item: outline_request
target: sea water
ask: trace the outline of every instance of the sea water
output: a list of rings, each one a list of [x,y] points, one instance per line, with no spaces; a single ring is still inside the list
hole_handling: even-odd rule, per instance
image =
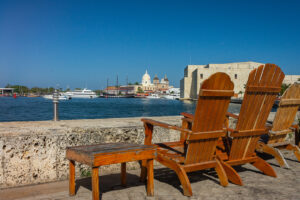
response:
[[[92,99],[75,99],[60,101],[59,104],[59,120],[83,119],[116,118],[135,117],[168,116],[178,115],[182,112],[194,113],[196,105],[196,101],[185,101],[161,99],[133,98],[96,98]],[[48,100],[40,97],[36,97],[32,98],[28,97],[19,97],[15,99],[11,97],[0,97],[0,122],[9,121],[32,121],[53,120],[53,104],[52,100]],[[240,109],[240,105],[236,104],[230,104],[229,109],[230,112],[238,113]]]

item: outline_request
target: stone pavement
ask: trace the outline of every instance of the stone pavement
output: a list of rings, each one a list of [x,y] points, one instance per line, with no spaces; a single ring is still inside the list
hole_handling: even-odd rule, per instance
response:
[[[111,174],[101,175],[101,167],[100,170],[100,189],[103,200],[131,200],[147,199],[151,200],[196,199],[300,199],[300,163],[296,159],[293,154],[287,151],[283,152],[291,169],[284,169],[279,167],[273,159],[264,155],[263,157],[269,161],[274,168],[277,174],[278,178],[269,177],[258,172],[255,168],[248,164],[241,167],[236,168],[244,182],[244,186],[238,186],[230,183],[228,187],[224,187],[220,186],[215,172],[210,170],[192,173],[189,174],[194,196],[190,198],[183,196],[180,183],[175,173],[168,169],[159,166],[154,170],[155,179],[154,183],[155,197],[146,197],[145,185],[139,182],[139,170],[129,171],[127,175],[128,181],[127,187],[120,186],[120,174]],[[30,200],[63,200],[92,199],[90,178],[84,178],[76,181],[77,193],[75,197],[68,197],[68,182],[64,181],[38,185],[15,188],[0,190],[0,200],[7,200],[19,199]]]

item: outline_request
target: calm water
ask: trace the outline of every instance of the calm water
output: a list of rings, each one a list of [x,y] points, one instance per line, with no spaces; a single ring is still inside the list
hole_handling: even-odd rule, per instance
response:
[[[95,99],[73,99],[65,101],[60,101],[59,106],[59,117],[61,120],[78,119],[114,118],[153,116],[165,116],[178,115],[182,112],[186,112],[193,113],[197,102],[189,101],[170,100],[160,99],[128,98],[110,98],[106,99],[102,98],[97,98]],[[43,98],[34,98],[20,97],[15,99],[10,97],[0,97],[0,121],[30,121],[53,120],[53,105],[52,100],[47,100]],[[235,104],[231,104],[229,110],[232,112],[239,112],[240,105]]]

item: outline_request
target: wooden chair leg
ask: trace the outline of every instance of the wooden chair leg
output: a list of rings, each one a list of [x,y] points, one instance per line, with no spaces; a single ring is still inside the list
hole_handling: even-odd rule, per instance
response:
[[[148,176],[147,181],[147,196],[154,196],[154,181],[153,183],[154,179],[153,166],[153,159],[149,159],[151,160],[147,160],[147,178]]]
[[[217,161],[217,166],[216,164],[215,171],[217,172],[220,182],[221,185],[225,187],[226,186],[228,185],[228,179],[226,173],[221,164],[219,160],[215,160]]]
[[[242,180],[236,171],[228,164],[222,161],[220,162],[223,168],[226,173],[228,180],[233,183],[237,185],[238,185],[242,186],[243,184]]]
[[[141,169],[140,180],[141,182],[145,182],[146,181],[147,173],[147,161],[146,160],[142,160],[141,163]]]
[[[256,161],[254,163],[250,163],[258,169],[265,174],[273,177],[277,177],[276,173],[272,167],[264,160],[259,157],[257,157]]]
[[[184,195],[187,196],[192,196],[192,190],[190,182],[186,173],[183,167],[182,167],[174,161],[171,160],[165,157],[158,155],[157,154],[156,160],[160,162],[162,164],[175,171],[181,183],[183,190]]]
[[[121,185],[125,187],[126,185],[126,161],[125,163],[121,163]]]
[[[289,143],[286,147],[287,150],[289,150],[293,151],[295,155],[299,162],[300,162],[300,150],[298,146],[290,144]]]
[[[69,195],[71,196],[75,195],[75,161],[69,160]]]
[[[93,167],[92,170],[92,192],[93,200],[99,200],[99,167]]]
[[[279,149],[272,147],[262,142],[258,142],[258,144],[256,148],[257,151],[259,152],[266,153],[271,155],[276,159],[280,166],[281,167],[287,166],[286,167],[286,168],[290,168],[288,164],[282,154]]]

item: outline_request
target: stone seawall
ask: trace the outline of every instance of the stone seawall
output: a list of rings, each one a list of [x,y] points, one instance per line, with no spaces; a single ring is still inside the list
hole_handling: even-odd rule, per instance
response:
[[[35,184],[55,181],[67,179],[68,175],[68,162],[65,158],[65,150],[67,146],[72,146],[94,144],[100,143],[117,142],[136,143],[143,144],[144,138],[144,129],[139,117],[137,118],[96,119],[86,120],[68,120],[55,122],[51,121],[25,122],[8,122],[0,123],[0,157],[1,161],[0,170],[0,188],[4,188]],[[170,130],[159,128],[154,128],[153,142],[174,141],[178,140],[180,135],[179,131]],[[180,115],[170,117],[151,117],[154,119],[175,125],[181,125]],[[119,171],[120,167],[118,164],[100,167],[100,175]],[[84,165],[76,164],[76,177],[87,175],[90,169]],[[135,161],[127,165],[127,169],[133,169],[139,167]],[[234,121],[229,123],[233,125]]]
[[[56,122],[50,121],[26,122],[8,122],[0,123],[0,157],[1,161],[0,172],[0,188],[5,188],[33,184],[62,180],[68,178],[68,162],[65,158],[65,150],[67,146],[86,145],[100,143],[117,142],[136,143],[143,144],[144,138],[144,129],[139,116],[139,118],[98,119],[86,120],[68,120]],[[158,128],[154,128],[153,142],[170,141],[176,141],[179,137],[179,133],[175,131]],[[179,116],[171,117],[153,117],[155,119],[176,125],[180,125],[181,121]],[[76,176],[88,175],[89,170],[88,166],[76,164]],[[100,168],[100,174],[121,170],[118,164],[109,166],[104,166]],[[128,163],[128,169],[138,168],[138,164],[136,162]]]

